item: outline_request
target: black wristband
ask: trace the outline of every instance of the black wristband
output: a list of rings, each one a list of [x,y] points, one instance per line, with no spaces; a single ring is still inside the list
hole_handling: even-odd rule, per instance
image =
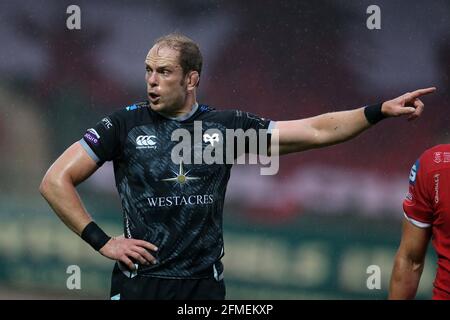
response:
[[[377,103],[379,104],[370,105],[365,107],[364,112],[365,116],[369,123],[373,125],[387,117],[381,112],[382,107],[382,103]]]
[[[91,221],[83,230],[81,234],[81,238],[89,244],[97,251],[99,251],[111,238],[93,221]]]

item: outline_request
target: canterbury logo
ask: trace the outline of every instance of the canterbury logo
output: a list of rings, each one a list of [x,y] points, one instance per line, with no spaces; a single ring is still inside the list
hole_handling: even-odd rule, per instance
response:
[[[210,142],[213,147],[215,142],[219,142],[219,134],[217,133],[215,133],[211,135],[207,134],[204,134],[203,137],[204,142],[206,143]]]
[[[153,146],[157,143],[151,139],[156,139],[156,135],[155,137],[154,135],[148,136],[141,135],[136,138],[136,144],[139,146]]]

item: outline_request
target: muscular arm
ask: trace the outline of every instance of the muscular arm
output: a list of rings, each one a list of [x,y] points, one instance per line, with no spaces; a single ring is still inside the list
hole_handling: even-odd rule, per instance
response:
[[[364,115],[364,108],[358,109],[339,112],[328,113],[313,117],[299,120],[285,121],[277,121],[275,129],[279,129],[280,154],[284,154],[302,151],[310,149],[323,147],[346,141],[356,136],[371,126]]]
[[[390,282],[389,295],[389,299],[413,299],[416,294],[420,279],[424,266],[424,261],[429,240],[431,236],[431,228],[421,228],[417,227],[404,218],[401,243],[396,256]]]
[[[65,151],[55,162],[49,169],[43,179],[39,189],[41,193],[58,216],[71,230],[80,235],[86,225],[92,220],[85,208],[77,192],[75,187],[95,172],[98,168],[94,160],[88,155],[79,142],[76,142]]]
[[[39,189],[41,193],[62,221],[73,231],[80,236],[83,230],[92,219],[86,210],[77,192],[75,187],[95,172],[98,168],[97,164],[86,152],[79,142],[76,142],[65,151],[55,162],[49,169],[44,177]],[[134,263],[131,259],[147,265],[151,263],[156,263],[156,259],[150,254],[148,250],[155,251],[159,249],[156,246],[146,241],[134,239],[127,239],[123,237],[111,238],[99,251],[103,255],[111,259],[120,261],[127,265],[132,271],[135,268]]]
[[[364,113],[364,108],[338,112],[328,113],[313,117],[299,120],[287,121],[277,121],[275,127],[278,131],[279,141],[279,154],[284,154],[302,151],[310,149],[323,147],[343,142],[353,138],[371,126]],[[418,98],[421,96],[434,92],[436,88],[421,89],[407,93],[394,99],[387,101],[382,104],[381,111],[385,117],[396,117],[406,115],[410,121],[419,117],[423,110],[424,104]],[[274,143],[272,139],[272,148]]]

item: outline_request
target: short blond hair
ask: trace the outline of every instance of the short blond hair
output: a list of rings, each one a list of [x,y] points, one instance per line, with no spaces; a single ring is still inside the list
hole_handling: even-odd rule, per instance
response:
[[[163,36],[159,38],[155,41],[155,45],[163,45],[175,50],[179,51],[179,62],[183,70],[184,75],[191,71],[197,71],[199,75],[201,74],[203,59],[198,44],[188,37],[182,34],[178,33],[170,33],[170,34]]]

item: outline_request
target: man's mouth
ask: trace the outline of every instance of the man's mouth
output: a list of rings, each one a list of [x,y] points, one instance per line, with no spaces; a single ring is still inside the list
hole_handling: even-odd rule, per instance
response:
[[[154,103],[158,101],[160,97],[158,94],[154,93],[148,93],[148,95],[151,101],[152,102]]]

